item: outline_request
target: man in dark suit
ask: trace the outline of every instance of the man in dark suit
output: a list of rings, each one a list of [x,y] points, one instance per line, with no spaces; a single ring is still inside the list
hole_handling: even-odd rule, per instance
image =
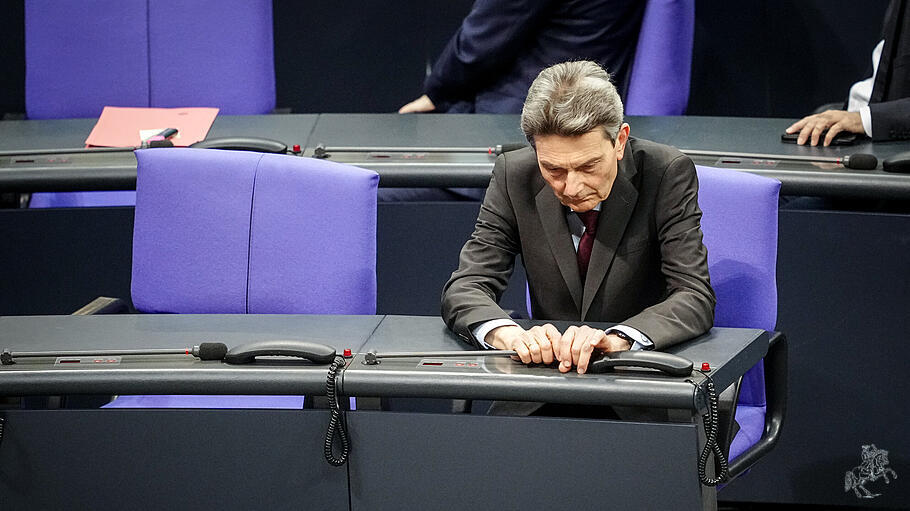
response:
[[[892,0],[886,11],[883,29],[883,38],[873,52],[873,77],[854,84],[850,91],[847,110],[831,110],[805,117],[787,128],[788,133],[799,133],[797,144],[809,143],[814,146],[821,142],[825,147],[829,145],[837,133],[844,131],[868,135],[875,141],[886,140],[910,140],[910,7],[907,0]],[[828,134],[821,138],[826,129]]]
[[[704,333],[712,326],[715,298],[709,282],[706,250],[702,242],[695,167],[690,159],[672,147],[630,138],[630,127],[623,122],[623,106],[607,72],[593,62],[581,61],[556,64],[542,71],[530,87],[522,112],[521,127],[533,147],[503,154],[498,159],[473,233],[461,251],[459,266],[443,289],[442,315],[450,329],[467,341],[484,348],[515,349],[524,363],[560,363],[559,370],[584,372],[594,350],[662,349]],[[512,322],[498,304],[519,253],[527,271],[533,317],[541,319],[621,323],[606,331],[585,326],[571,327],[561,334],[551,325],[525,330]]]
[[[425,82],[425,94],[401,108],[398,112],[503,113],[519,113],[530,83],[544,67],[572,59],[589,59],[608,68],[621,92],[626,91],[646,3],[638,0],[476,0],[460,27],[441,53]]]

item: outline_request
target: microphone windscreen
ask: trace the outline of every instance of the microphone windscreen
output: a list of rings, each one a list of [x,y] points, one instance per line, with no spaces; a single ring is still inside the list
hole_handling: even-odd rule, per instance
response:
[[[871,154],[860,153],[847,156],[843,160],[844,166],[849,168],[863,170],[872,170],[876,168],[878,164],[877,158]]]
[[[199,344],[199,358],[202,360],[223,360],[227,352],[227,348],[224,343],[209,342]]]

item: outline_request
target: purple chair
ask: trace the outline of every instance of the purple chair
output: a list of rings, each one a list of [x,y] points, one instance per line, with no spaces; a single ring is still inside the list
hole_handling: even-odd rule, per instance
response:
[[[694,28],[695,0],[648,0],[644,13],[625,102],[626,115],[682,115],[686,109],[689,93]]]
[[[774,331],[776,325],[777,307],[776,268],[778,231],[777,226],[780,181],[733,170],[697,166],[699,185],[699,204],[703,212],[701,224],[708,253],[709,272],[717,300],[714,325],[718,327],[753,328]],[[729,450],[730,478],[740,474],[775,444],[779,434],[786,403],[786,347],[782,335],[774,336],[767,358],[769,373],[767,383],[764,364],[760,362],[744,375],[740,384],[735,416],[740,428],[732,440]]]
[[[89,118],[100,116],[103,106],[163,107],[211,106],[219,108],[222,115],[268,114],[275,106],[275,86],[271,0],[195,0],[191,2],[159,2],[148,0],[27,0],[25,4],[26,112],[30,119]],[[34,208],[135,205],[135,191],[34,193],[29,205]]]
[[[762,329],[771,332],[775,330],[777,310],[777,293],[776,280],[778,196],[781,184],[777,180],[726,169],[697,166],[699,185],[699,204],[703,212],[701,224],[707,249],[711,282],[717,298],[714,326],[721,327]],[[764,363],[760,362],[745,373],[737,389],[735,418],[740,427],[729,446],[729,479],[739,475],[773,447],[778,440],[786,406],[786,342],[782,334],[776,333],[765,359],[773,369],[766,383]],[[530,293],[526,289],[526,308],[531,318]]]
[[[136,151],[138,162],[137,199],[134,230],[131,295],[137,311],[149,313],[240,313],[375,314],[376,305],[376,194],[379,176],[374,172],[328,161],[284,155],[188,148],[158,149]],[[107,407],[301,408],[303,396],[120,396]]]

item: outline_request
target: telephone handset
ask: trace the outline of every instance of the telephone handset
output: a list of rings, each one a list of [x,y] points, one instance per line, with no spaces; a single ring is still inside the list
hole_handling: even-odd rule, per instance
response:
[[[654,351],[622,351],[618,352],[603,352],[593,355],[586,372],[593,373],[602,373],[610,370],[615,367],[639,367],[655,369],[672,376],[689,376],[693,368],[693,362],[676,355]]]
[[[316,364],[325,365],[330,364],[335,360],[336,350],[332,347],[322,344],[297,340],[264,340],[241,345],[228,350],[223,361],[230,364],[247,364],[253,362],[257,356],[274,356],[274,355],[303,358]]]
[[[251,137],[221,137],[219,138],[206,139],[190,145],[189,147],[196,148],[205,148],[235,150],[285,154],[289,151],[287,145],[279,141],[270,139]]]

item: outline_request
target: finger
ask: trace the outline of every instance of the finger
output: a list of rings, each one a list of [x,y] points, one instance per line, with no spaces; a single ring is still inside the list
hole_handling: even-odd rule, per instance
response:
[[[534,363],[541,363],[542,360],[541,355],[541,350],[539,345],[537,341],[533,335],[528,335],[525,341],[529,351],[531,360]]]
[[[559,352],[560,354],[559,359],[561,362],[559,368],[560,372],[566,372],[570,370],[572,366],[572,358],[571,349],[578,328],[571,325],[561,337],[560,340]]]
[[[577,366],[583,349],[583,345],[585,344],[590,334],[588,330],[591,330],[586,326],[579,329],[573,340],[571,350],[573,366]]]
[[[540,352],[541,363],[548,364],[552,363],[554,358],[552,348],[551,342],[547,336],[545,330],[541,327],[536,327],[531,330],[531,332],[539,348]]]
[[[516,352],[523,364],[530,364],[532,360],[531,354],[525,341],[523,336],[519,336],[513,340],[512,345],[512,349]]]
[[[829,128],[826,136],[823,143],[825,147],[829,146],[837,134],[844,130],[843,126],[839,121]]]
[[[809,121],[810,117],[806,117],[790,125],[785,131],[788,133],[793,133],[801,130],[804,125]]]
[[[547,336],[552,342],[556,342],[560,339],[562,335],[557,328],[553,325],[548,323],[542,326]]]
[[[808,139],[811,133],[811,127],[805,126],[801,129],[797,139],[797,145],[804,145]]]
[[[601,330],[597,329],[592,329],[590,337],[589,335],[582,344],[577,370],[579,374],[584,374],[588,368],[588,364],[596,346],[601,343],[605,337],[605,333]]]
[[[817,146],[820,140],[821,135],[827,128],[827,123],[818,123],[813,127],[811,134],[811,140],[810,144],[813,146]]]
[[[543,328],[545,335],[551,344],[554,360],[559,362],[561,359],[561,352],[560,354],[562,334],[551,324],[546,324],[541,328]]]
[[[559,341],[563,335],[551,324],[547,324],[542,327],[547,344],[551,347],[551,359],[546,363],[551,363],[555,360],[559,360],[557,350],[559,346]]]
[[[818,115],[813,115],[805,118],[798,122],[800,126],[799,130],[799,135],[797,139],[797,144],[802,145],[808,141],[813,129],[820,123],[821,119]]]

